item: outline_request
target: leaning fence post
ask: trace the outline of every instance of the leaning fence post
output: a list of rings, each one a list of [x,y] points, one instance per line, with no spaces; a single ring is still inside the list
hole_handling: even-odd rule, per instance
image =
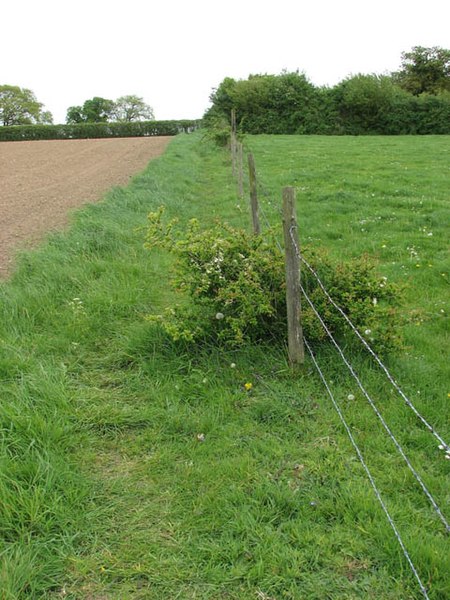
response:
[[[257,188],[257,184],[255,164],[253,154],[249,153],[248,156],[249,178],[250,195],[251,213],[252,215],[253,231],[255,235],[260,235],[259,209],[258,205]]]
[[[301,322],[300,277],[300,254],[298,236],[298,228],[296,216],[295,199],[295,190],[291,187],[287,187],[283,189],[283,226],[285,250],[286,288],[287,317],[288,329],[288,346],[289,360],[292,366],[298,365],[304,362],[304,349],[303,334]]]

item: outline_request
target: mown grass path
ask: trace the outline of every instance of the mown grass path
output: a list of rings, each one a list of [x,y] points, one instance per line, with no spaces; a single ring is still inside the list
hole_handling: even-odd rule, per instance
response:
[[[228,157],[197,135],[174,138],[164,156],[153,163],[126,188],[113,190],[105,201],[81,210],[69,232],[52,237],[44,248],[25,256],[11,282],[2,284],[0,347],[3,404],[2,409],[2,567],[0,574],[4,598],[145,599],[223,599],[420,598],[420,593],[338,419],[310,363],[295,377],[286,366],[284,349],[267,346],[230,352],[219,348],[180,348],[172,344],[144,318],[173,302],[169,257],[143,249],[146,214],[162,204],[183,222],[194,216],[206,224],[216,217],[247,227],[247,207],[237,200]],[[446,428],[446,363],[441,353],[445,335],[447,268],[444,246],[448,175],[424,177],[445,150],[443,138],[423,138],[423,156],[417,157],[417,138],[263,138],[249,138],[270,202],[265,208],[274,220],[281,184],[298,185],[300,219],[309,237],[338,254],[376,253],[385,276],[408,279],[407,310],[412,316],[406,330],[409,350],[389,362],[426,414],[441,430]],[[433,600],[448,597],[448,540],[428,504],[330,349],[323,348],[318,355],[335,387],[336,393]],[[435,495],[448,512],[448,463],[408,410],[396,399],[364,356],[354,351],[354,360]],[[394,184],[396,170],[385,158],[415,172],[412,180],[403,173]],[[414,260],[408,247],[413,247],[421,266]]]

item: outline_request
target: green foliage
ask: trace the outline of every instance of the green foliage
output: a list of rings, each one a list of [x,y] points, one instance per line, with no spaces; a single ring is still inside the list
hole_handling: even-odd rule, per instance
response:
[[[43,111],[43,104],[38,102],[34,94],[31,90],[16,86],[0,85],[0,123],[5,126],[9,126],[38,123],[52,123],[52,114],[48,111]]]
[[[240,129],[248,133],[316,133],[319,125],[317,115],[321,99],[319,90],[310,83],[304,74],[283,72],[279,75],[252,75],[246,80],[235,80],[227,77],[212,94],[211,99],[213,105],[206,115],[206,121],[219,114],[228,118],[231,108],[235,108],[238,116]]]
[[[332,94],[337,109],[339,125],[345,133],[354,135],[372,133],[380,134],[385,132],[386,127],[385,118],[389,114],[391,106],[396,98],[405,94],[393,84],[391,77],[386,76],[368,75],[359,74],[343,81],[333,89]]]
[[[73,106],[68,108],[67,113],[66,121],[68,124],[85,123],[95,123],[106,122],[110,120],[113,114],[115,107],[115,103],[111,100],[106,99],[99,97],[95,97],[85,101],[82,107],[78,106]]]
[[[120,122],[145,121],[149,121],[154,119],[154,113],[152,108],[143,101],[143,99],[135,95],[128,95],[118,98],[113,104],[112,113],[115,119]]]
[[[58,139],[76,139],[99,138],[155,136],[170,136],[182,133],[189,133],[197,129],[202,125],[200,120],[129,122],[113,123],[81,123],[62,125],[29,125],[5,127],[0,128],[0,141],[12,141]]]
[[[430,47],[414,46],[411,51],[402,53],[402,65],[400,71],[394,74],[394,78],[402,88],[416,96],[424,93],[437,95],[442,92],[450,92],[450,50],[437,47]]]
[[[149,121],[154,119],[154,113],[152,108],[143,101],[143,99],[135,95],[127,95],[119,98],[115,101],[99,97],[95,97],[84,102],[83,106],[73,106],[68,108],[66,120],[67,124],[114,122],[114,121],[123,122]]]
[[[405,54],[409,61],[402,72],[387,76],[358,74],[347,78],[332,88],[319,88],[310,83],[304,74],[283,72],[279,75],[251,75],[245,80],[235,80],[227,76],[210,97],[212,105],[205,114],[205,124],[221,144],[225,137],[216,124],[226,122],[229,126],[231,109],[236,109],[239,130],[243,133],[258,134],[347,134],[351,135],[372,134],[450,134],[450,128],[450,83],[448,50],[415,48],[412,53]],[[420,89],[416,84],[420,76],[423,80]]]
[[[248,234],[243,230],[219,223],[209,229],[201,230],[197,220],[191,220],[183,238],[175,234],[175,221],[163,222],[164,210],[162,206],[158,211],[150,213],[146,247],[162,247],[175,255],[175,288],[191,297],[191,302],[182,306],[168,308],[164,314],[150,317],[152,321],[159,322],[172,339],[190,342],[207,338],[233,346],[268,339],[282,340],[286,334],[285,273],[283,254],[272,240]],[[401,346],[397,325],[400,320],[396,307],[399,303],[399,288],[376,275],[373,263],[366,257],[340,264],[333,264],[324,253],[313,253],[306,247],[303,252],[323,276],[332,296],[359,329],[379,351],[389,351]],[[332,332],[344,336],[345,328],[342,317],[330,305],[319,288],[316,279],[305,269],[301,278],[314,304]],[[304,305],[303,322],[306,337],[313,341],[324,341],[327,337],[310,306]]]

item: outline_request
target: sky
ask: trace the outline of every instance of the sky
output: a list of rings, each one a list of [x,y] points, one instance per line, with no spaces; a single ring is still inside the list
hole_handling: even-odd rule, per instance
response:
[[[230,0],[219,2],[212,0],[93,0],[6,0],[0,11],[0,83],[30,89],[53,115],[55,123],[64,123],[68,106],[78,105],[95,96],[116,100],[120,96],[133,94],[142,97],[153,109],[157,120],[200,118],[208,107],[210,94],[224,78],[246,79],[249,74],[279,73],[283,70],[304,72],[314,85],[334,85],[348,76],[360,73],[389,73],[400,68],[401,53],[417,46],[450,48],[450,2],[446,0],[371,0],[270,0]]]

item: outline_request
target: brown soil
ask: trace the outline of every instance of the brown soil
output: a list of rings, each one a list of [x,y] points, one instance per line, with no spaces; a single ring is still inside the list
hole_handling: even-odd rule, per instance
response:
[[[131,176],[144,169],[150,160],[162,154],[171,138],[167,137],[17,142],[0,142],[0,277],[10,272],[14,251],[19,247],[30,246],[40,240],[46,232],[62,228],[67,222],[68,211],[88,202],[99,200],[112,187],[125,185]]]

